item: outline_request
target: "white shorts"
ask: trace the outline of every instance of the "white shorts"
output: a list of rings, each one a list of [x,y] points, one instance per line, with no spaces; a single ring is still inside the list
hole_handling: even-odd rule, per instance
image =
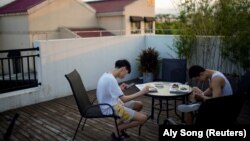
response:
[[[125,103],[124,102],[124,106],[132,109],[134,108],[136,102],[134,100],[130,100],[132,101],[129,101]]]
[[[135,114],[135,110],[134,112],[133,108],[135,104],[135,101],[131,101],[127,102],[123,105],[122,105],[118,103],[115,106],[114,104],[114,108],[116,115],[118,115],[120,117],[123,122],[130,122],[133,118]]]

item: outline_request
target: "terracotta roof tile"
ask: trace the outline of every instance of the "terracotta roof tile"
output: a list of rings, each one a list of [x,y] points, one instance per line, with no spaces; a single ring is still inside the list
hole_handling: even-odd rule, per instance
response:
[[[117,12],[124,11],[124,7],[129,4],[137,0],[102,0],[104,1],[99,1],[87,2],[87,4],[88,4],[92,7],[98,12],[96,13],[111,12]]]
[[[46,0],[16,0],[0,8],[0,14],[18,13],[27,12],[27,10],[39,4],[44,1]]]

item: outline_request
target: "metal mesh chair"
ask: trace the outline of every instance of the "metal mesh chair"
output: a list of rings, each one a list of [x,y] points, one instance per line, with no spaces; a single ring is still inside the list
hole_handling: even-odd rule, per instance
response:
[[[187,65],[187,60],[185,59],[166,59],[166,58],[162,60],[162,81],[173,82],[186,83]],[[157,123],[159,123],[159,120],[162,109],[163,102],[162,99],[159,98],[159,105],[160,109],[157,117]],[[182,102],[184,101],[183,98],[179,99],[174,98],[174,107],[178,106],[177,105],[177,101],[175,100],[181,100]],[[178,115],[176,109],[177,108],[174,108],[176,115]],[[166,101],[166,104],[168,104],[168,101]]]
[[[186,82],[187,66],[187,60],[185,59],[163,59],[162,62],[162,81],[175,82],[185,83]]]
[[[234,95],[218,97],[209,99],[202,103],[197,112],[195,116],[194,123],[194,125],[199,126],[216,126],[229,125],[233,125],[238,124],[237,119],[240,113],[245,100],[245,96],[243,95],[238,95],[234,94]],[[169,125],[167,124],[174,125],[178,124],[172,119],[170,118],[166,119],[164,124]]]
[[[78,70],[75,70],[70,73],[65,75],[65,76],[69,82],[70,85],[73,92],[74,97],[78,107],[78,109],[81,115],[81,117],[80,119],[74,135],[73,140],[74,141],[75,138],[77,134],[77,132],[83,117],[85,118],[82,129],[83,129],[86,122],[88,118],[102,118],[113,117],[114,119],[116,128],[118,135],[119,136],[117,120],[119,117],[114,114],[114,111],[112,106],[108,104],[103,103],[101,104],[95,104],[95,105],[91,103],[85,89],[84,85],[78,72],[76,71]],[[100,106],[104,105],[109,106],[112,110],[113,111],[111,115],[106,115],[102,114],[100,107]]]
[[[202,103],[195,117],[195,125],[228,125],[237,124],[237,118],[240,112],[245,100],[244,95],[232,95],[228,96],[224,96],[210,99]]]

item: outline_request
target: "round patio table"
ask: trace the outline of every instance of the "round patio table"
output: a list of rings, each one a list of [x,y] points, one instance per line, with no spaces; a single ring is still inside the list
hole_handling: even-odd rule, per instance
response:
[[[175,109],[175,114],[183,120],[183,112],[181,117],[179,114],[178,116],[176,108],[177,107],[176,102],[176,100],[182,100],[183,105],[186,101],[189,94],[191,94],[192,90],[192,88],[187,85],[181,84],[181,83],[163,82],[151,82],[149,83],[141,84],[137,84],[136,87],[141,90],[141,89],[147,85],[154,87],[150,92],[145,95],[148,96],[152,98],[151,105],[151,114],[149,117],[149,118],[154,119],[154,111],[155,109],[159,109],[159,112],[157,118],[157,123],[159,123],[159,119],[160,115],[163,110],[166,110],[167,118],[169,117],[169,110],[170,112],[169,105],[169,100],[175,100],[174,111]],[[186,89],[184,90],[176,90],[172,88],[173,83],[174,84],[178,84],[180,87],[185,86]],[[164,100],[166,100],[166,109],[163,109],[162,107],[163,103],[161,102]],[[159,101],[159,105],[157,108],[155,104],[155,99],[158,99]]]

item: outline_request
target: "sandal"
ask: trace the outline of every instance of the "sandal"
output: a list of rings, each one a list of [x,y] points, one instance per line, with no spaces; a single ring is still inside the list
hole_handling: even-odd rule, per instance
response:
[[[125,137],[125,138],[129,138],[130,136],[124,131],[126,130],[122,130],[121,133],[121,135]]]
[[[112,135],[112,140],[117,141],[126,141],[124,136],[122,135],[119,137],[116,136],[114,132],[112,132],[111,137]]]

